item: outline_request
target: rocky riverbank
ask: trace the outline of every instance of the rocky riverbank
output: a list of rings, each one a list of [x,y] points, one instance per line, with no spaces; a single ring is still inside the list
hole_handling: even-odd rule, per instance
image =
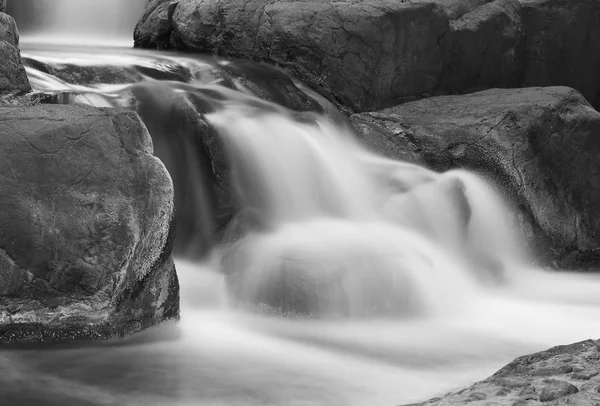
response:
[[[447,406],[451,405],[496,406],[532,406],[541,404],[551,406],[574,405],[591,406],[600,404],[600,341],[589,340],[569,345],[555,347],[548,350],[518,358],[487,379],[464,389],[421,403],[406,406]]]

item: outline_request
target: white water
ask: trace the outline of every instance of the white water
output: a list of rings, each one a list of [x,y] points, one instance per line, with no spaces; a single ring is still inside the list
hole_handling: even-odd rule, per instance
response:
[[[440,175],[414,165],[386,160],[361,148],[351,134],[332,125],[324,117],[310,123],[299,123],[284,109],[272,105],[262,110],[252,97],[223,89],[226,98],[219,110],[207,117],[225,139],[250,232],[233,245],[217,247],[204,263],[176,261],[182,289],[182,320],[176,326],[164,325],[118,345],[64,349],[0,352],[1,365],[10,366],[0,379],[0,393],[8,400],[37,399],[39,404],[154,405],[394,405],[426,399],[484,378],[515,357],[556,345],[600,336],[600,279],[594,275],[549,273],[533,268],[512,225],[509,210],[490,186],[472,174],[459,171]],[[285,302],[285,309],[235,304],[240,296],[249,301],[277,297],[281,291],[310,294],[310,311],[321,318],[278,315],[293,310],[302,300]],[[77,101],[94,104],[117,98],[126,85],[111,93],[100,85],[86,89],[101,98],[81,98]],[[240,275],[241,285],[232,297],[221,271]],[[38,82],[53,87],[47,77]],[[199,90],[207,85],[193,82]],[[158,56],[147,53],[149,61]],[[57,82],[61,91],[67,84]]]
[[[137,20],[143,13],[147,0],[10,0],[8,6],[8,12],[14,16],[22,34],[23,43],[40,44],[78,44],[86,46],[123,44],[130,47],[132,41],[132,34]]]

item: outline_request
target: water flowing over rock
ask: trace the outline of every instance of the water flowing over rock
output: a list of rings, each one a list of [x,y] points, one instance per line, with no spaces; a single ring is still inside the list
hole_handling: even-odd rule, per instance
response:
[[[0,94],[18,92],[26,92],[31,90],[24,66],[23,66],[19,49],[19,35],[15,21],[12,17],[1,11],[5,3],[0,6]]]
[[[101,339],[126,335],[179,315],[179,290],[174,265],[170,255],[174,236],[173,185],[162,163],[152,155],[152,142],[140,119],[131,111],[77,106],[0,107],[0,249],[0,342],[29,341],[50,341],[68,339]]]
[[[597,1],[541,0],[492,0],[354,1],[344,2],[324,1],[226,0],[222,1],[196,0],[162,1],[150,1],[135,33],[135,46],[179,48],[271,62],[285,67],[322,93],[342,106],[361,111],[391,106],[399,101],[434,94],[446,94],[497,87],[564,85],[576,88],[594,105],[598,105],[597,95],[600,90],[600,77],[597,69],[600,53],[598,42],[600,7]]]
[[[596,373],[584,380],[580,378],[582,371],[598,371],[600,367],[600,341],[587,340],[579,343],[555,347],[548,350],[518,358],[487,379],[462,390],[425,402],[406,406],[444,406],[468,404],[475,406],[491,405],[504,406],[530,406],[543,404],[551,406],[568,405],[596,405],[600,400],[600,379]]]
[[[354,115],[351,119],[366,145],[390,157],[423,162],[430,167],[442,171],[457,167],[475,170],[494,180],[521,211],[523,229],[546,259],[555,260],[565,267],[595,267],[600,263],[598,248],[600,241],[597,231],[600,226],[600,179],[598,175],[598,163],[600,159],[600,114],[589,105],[579,92],[564,87],[505,90],[494,89],[461,96],[440,96],[405,104],[377,112]]]

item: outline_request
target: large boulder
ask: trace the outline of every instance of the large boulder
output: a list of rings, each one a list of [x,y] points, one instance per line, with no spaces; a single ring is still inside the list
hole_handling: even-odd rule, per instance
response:
[[[600,341],[587,340],[579,343],[555,347],[548,350],[518,358],[487,379],[455,392],[424,402],[406,406],[440,406],[463,405],[482,406],[486,405],[507,406],[521,406],[545,404],[554,406],[563,405],[596,405],[600,397],[598,390],[600,386]]]
[[[143,15],[135,27],[134,36],[137,46],[138,38],[144,38],[148,47],[160,49],[169,47],[169,43],[171,36],[172,28],[171,17],[177,3],[169,0],[150,0]]]
[[[593,0],[521,0],[523,21],[526,30],[526,41],[525,62],[522,79],[522,86],[549,86],[562,85],[574,88],[581,92],[588,101],[598,109],[600,105],[600,2]]]
[[[179,315],[179,288],[171,253],[174,234],[174,211],[172,182],[163,164],[154,156],[152,142],[138,115],[128,110],[102,109],[80,106],[39,105],[26,107],[0,107],[0,248],[0,342],[60,340],[65,339],[103,339],[125,335]]]
[[[597,106],[597,95],[600,91],[600,75],[597,68],[600,55],[598,48],[600,5],[596,0],[577,1],[563,0],[422,0],[416,1],[372,0],[337,2],[330,0],[190,0],[168,1],[152,0],[135,30],[135,44],[141,47],[170,47],[271,62],[287,68],[332,100],[355,111],[373,110],[431,94],[448,94],[497,87],[564,85],[574,87]]]
[[[569,267],[591,267],[600,265],[600,145],[600,114],[590,106],[579,92],[565,87],[508,89],[494,89],[461,96],[439,96],[405,104],[381,111],[354,115],[351,119],[365,145],[389,157],[423,163],[436,170],[442,171],[457,167],[474,170],[493,180],[504,192],[508,200],[515,203],[519,224],[542,258],[557,265]]]
[[[171,45],[199,51],[270,61],[286,67],[342,105],[361,110],[387,105],[397,100],[422,94],[498,84],[508,85],[517,84],[522,31],[518,0],[438,1],[400,2],[390,0],[340,2],[324,1],[225,0],[220,2],[197,0],[180,0],[172,14]],[[136,29],[136,45],[154,47],[153,36],[157,31]],[[148,7],[156,9],[145,15],[159,13],[160,6],[151,1]],[[153,24],[142,18],[140,26]]]
[[[19,36],[15,21],[11,16],[0,11],[0,94],[18,92],[25,92],[32,91],[21,58],[20,52],[18,47],[19,41]]]

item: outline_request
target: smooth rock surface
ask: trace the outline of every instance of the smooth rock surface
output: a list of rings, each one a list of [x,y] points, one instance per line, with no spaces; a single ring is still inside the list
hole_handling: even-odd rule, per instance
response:
[[[556,260],[561,267],[597,267],[600,262],[600,236],[597,232],[600,226],[600,113],[593,109],[577,91],[563,87],[505,90],[495,89],[459,96],[440,96],[405,104],[377,112],[353,115],[351,119],[361,138],[368,147],[389,157],[423,163],[436,170],[442,171],[457,167],[474,170],[493,180],[517,208],[519,224],[540,255],[548,261]]]
[[[102,339],[126,335],[168,319],[179,318],[179,289],[174,266],[170,255],[174,236],[173,186],[165,167],[153,154],[152,142],[138,115],[128,110],[102,109],[80,106],[39,105],[26,107],[0,107],[0,253],[0,342],[69,340],[74,339]]]
[[[595,108],[600,108],[600,2],[593,0],[520,0],[522,5],[522,15],[523,23],[526,28],[525,55],[522,86],[548,86],[563,85],[578,89]]]
[[[468,404],[474,406],[532,406],[537,405],[560,406],[564,405],[583,406],[592,406],[600,403],[599,379],[596,375],[588,381],[578,381],[574,373],[560,371],[562,367],[567,366],[573,369],[590,370],[596,371],[600,370],[600,363],[599,342],[588,340],[579,343],[555,347],[548,350],[518,358],[487,379],[464,389],[422,403],[414,404],[407,406],[439,406],[462,405]],[[550,369],[556,371],[550,378],[541,376],[537,372],[541,369]]]
[[[590,102],[598,107],[600,90],[600,41],[600,3],[594,0],[577,1],[563,0],[419,0],[415,1],[373,0],[344,2],[308,0],[184,0],[166,2],[150,1],[135,33],[136,47],[163,47],[169,31],[169,47],[270,62],[285,67],[340,106],[356,111],[371,110],[434,94],[449,94],[500,87],[567,85],[580,90]]]
[[[0,12],[0,94],[19,92],[29,92],[31,89],[21,58],[20,52],[18,48],[19,38],[19,34],[14,19],[7,14]]]

